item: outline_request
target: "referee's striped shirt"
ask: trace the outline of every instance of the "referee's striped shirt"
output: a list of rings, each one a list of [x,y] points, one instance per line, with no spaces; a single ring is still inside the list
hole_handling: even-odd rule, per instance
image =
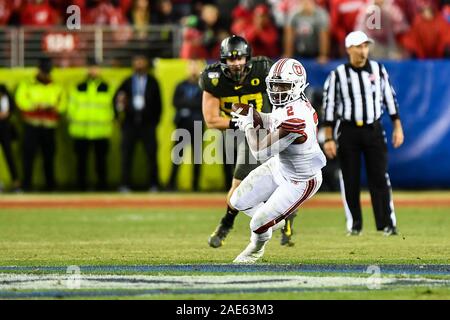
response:
[[[354,123],[355,125],[360,126],[371,124],[380,119],[385,105],[392,120],[399,119],[398,103],[396,98],[396,94],[389,80],[389,77],[384,66],[376,61],[368,60],[365,66],[361,68],[355,68],[348,63],[340,65],[330,73],[324,85],[323,102],[323,122],[325,126],[332,126],[338,120]]]

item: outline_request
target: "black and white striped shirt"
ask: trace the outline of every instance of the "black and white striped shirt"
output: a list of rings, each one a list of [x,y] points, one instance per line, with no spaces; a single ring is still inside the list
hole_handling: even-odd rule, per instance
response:
[[[376,61],[369,60],[363,68],[355,68],[348,63],[340,65],[330,73],[325,83],[323,97],[323,115],[324,125],[333,126],[336,120],[348,121],[360,126],[373,123],[379,119],[384,111],[383,107],[386,106],[390,115],[392,120],[398,119],[399,115],[398,104],[395,92],[389,80],[389,77],[384,66]]]

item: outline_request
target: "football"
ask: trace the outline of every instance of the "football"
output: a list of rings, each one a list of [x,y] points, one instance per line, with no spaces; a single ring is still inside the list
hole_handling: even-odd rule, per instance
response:
[[[232,111],[243,115],[247,115],[248,113],[249,108],[252,107],[251,105],[242,103],[233,103],[232,106]],[[253,124],[254,128],[260,127],[258,128],[263,128],[263,122],[261,116],[258,111],[254,108],[253,109]]]

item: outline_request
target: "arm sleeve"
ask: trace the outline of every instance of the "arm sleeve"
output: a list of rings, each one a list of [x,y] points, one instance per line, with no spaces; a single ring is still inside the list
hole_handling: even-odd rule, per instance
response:
[[[382,65],[381,64],[382,78],[383,86],[382,84],[383,94],[383,100],[388,110],[390,116],[392,120],[399,119],[399,108],[398,103],[396,98],[396,94],[390,82],[388,74],[384,66]]]
[[[249,143],[249,148],[252,154],[256,159],[260,161],[264,161],[278,154],[284,150],[293,142],[302,135],[292,132],[287,135],[280,139],[279,139],[272,144],[264,148],[259,149],[252,147],[254,144]],[[251,134],[252,136],[252,130],[246,130],[246,135],[247,139],[252,139]]]
[[[154,94],[153,98],[154,104],[154,113],[156,121],[157,124],[160,120],[162,111],[162,103],[161,99],[160,88],[158,83],[156,79],[153,79],[154,85]]]

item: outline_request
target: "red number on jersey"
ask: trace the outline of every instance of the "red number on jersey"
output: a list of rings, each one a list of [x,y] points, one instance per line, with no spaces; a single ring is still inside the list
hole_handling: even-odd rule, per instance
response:
[[[288,116],[292,116],[294,115],[293,106],[288,106],[287,109],[287,114]]]

